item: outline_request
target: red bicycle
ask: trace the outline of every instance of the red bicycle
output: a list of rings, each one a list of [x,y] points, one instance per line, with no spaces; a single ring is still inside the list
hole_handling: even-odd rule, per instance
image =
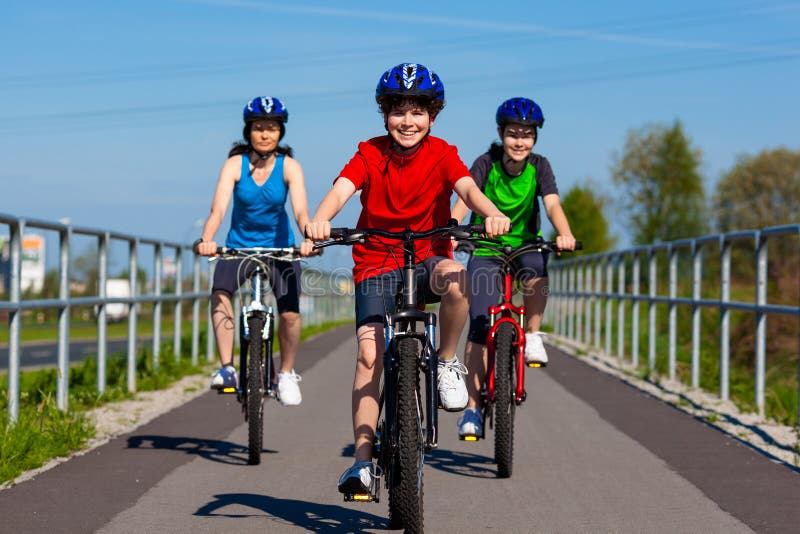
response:
[[[527,395],[524,381],[525,353],[525,305],[516,306],[512,301],[514,291],[513,260],[526,253],[534,251],[545,252],[562,252],[553,241],[538,240],[514,249],[482,238],[474,238],[469,240],[502,254],[501,267],[503,290],[502,301],[488,308],[490,329],[487,336],[487,371],[485,385],[481,395],[482,428],[485,429],[487,416],[495,434],[495,461],[498,467],[498,477],[506,478],[511,476],[513,468],[513,442],[515,409],[525,401]],[[475,441],[479,436],[464,436],[464,440]],[[576,242],[576,250],[581,249],[583,244]],[[540,367],[538,363],[530,367]]]

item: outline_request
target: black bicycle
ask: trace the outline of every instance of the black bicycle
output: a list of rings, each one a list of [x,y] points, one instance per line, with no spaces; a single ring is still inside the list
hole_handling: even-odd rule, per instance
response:
[[[379,404],[380,413],[373,448],[373,457],[377,459],[379,476],[374,476],[369,495],[345,494],[344,501],[380,501],[380,473],[384,476],[389,498],[389,515],[391,528],[404,528],[406,532],[423,532],[423,472],[424,454],[438,446],[438,402],[437,381],[438,357],[435,338],[436,314],[420,310],[418,306],[415,270],[415,241],[420,239],[439,238],[464,238],[475,232],[483,232],[483,225],[470,225],[460,226],[453,224],[420,232],[410,231],[392,232],[379,229],[365,229],[331,228],[331,241],[319,243],[316,247],[321,248],[333,245],[352,245],[373,238],[383,238],[403,242],[402,282],[396,296],[396,312],[384,316],[385,350],[383,361],[383,373]],[[419,372],[425,375],[424,402],[420,385]]]
[[[255,465],[260,463],[263,444],[263,412],[265,399],[276,397],[277,386],[274,384],[275,372],[273,360],[273,346],[275,318],[273,308],[266,303],[267,287],[267,277],[272,267],[270,260],[287,261],[297,261],[301,259],[298,247],[274,248],[259,247],[234,249],[220,246],[217,251],[218,256],[210,260],[242,259],[239,271],[252,265],[253,269],[249,276],[250,284],[249,301],[247,297],[245,284],[239,287],[240,299],[242,305],[239,323],[240,355],[239,366],[240,374],[239,387],[222,389],[219,393],[236,393],[248,425],[248,464]]]

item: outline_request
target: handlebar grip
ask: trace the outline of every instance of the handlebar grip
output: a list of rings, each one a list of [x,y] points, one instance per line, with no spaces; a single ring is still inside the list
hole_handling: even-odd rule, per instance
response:
[[[582,241],[576,241],[575,246],[575,250],[581,250],[583,249],[583,245]]]
[[[347,236],[348,234],[347,228],[339,227],[335,228],[331,228],[330,233],[330,237],[333,239],[341,239]]]
[[[481,224],[469,224],[468,227],[468,231],[473,234],[482,233],[486,232],[485,231],[485,225]]]
[[[216,254],[220,255],[224,255],[230,253],[232,249],[222,246],[218,246],[216,250]]]

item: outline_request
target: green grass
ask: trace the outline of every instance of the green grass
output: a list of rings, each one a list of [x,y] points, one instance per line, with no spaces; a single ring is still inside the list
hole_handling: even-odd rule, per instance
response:
[[[95,429],[85,415],[85,411],[104,404],[133,397],[127,390],[127,361],[124,353],[116,353],[107,360],[107,390],[101,395],[96,391],[97,377],[97,360],[89,358],[69,368],[69,411],[65,413],[57,408],[55,398],[58,369],[46,369],[20,372],[20,395],[19,416],[16,424],[10,424],[6,416],[8,405],[8,393],[7,376],[0,376],[0,476],[0,483],[12,480],[25,471],[39,467],[51,459],[82,449],[95,434]],[[176,361],[171,344],[163,344],[157,370],[154,365],[151,349],[141,350],[137,356],[136,369],[137,391],[164,389],[184,376],[207,373],[207,363],[193,366],[188,354]],[[349,320],[302,328],[301,338],[305,339],[334,327],[353,322]],[[205,344],[205,332],[201,331],[200,345]],[[188,336],[183,341],[183,346],[189,346]]]
[[[58,338],[58,324],[53,322],[39,323],[24,321],[21,327],[20,333],[21,342],[54,341]],[[97,322],[71,319],[70,324],[70,337],[71,341],[97,338]],[[128,334],[128,325],[127,321],[107,324],[107,337],[112,338],[125,338]],[[144,336],[151,335],[153,331],[153,323],[152,318],[139,316],[137,320],[137,334]],[[173,322],[171,317],[164,317],[161,323],[162,337],[171,336],[173,332]],[[7,345],[9,333],[7,328],[2,328],[0,332],[0,345]],[[183,325],[184,329],[191,324],[189,319],[185,319]]]

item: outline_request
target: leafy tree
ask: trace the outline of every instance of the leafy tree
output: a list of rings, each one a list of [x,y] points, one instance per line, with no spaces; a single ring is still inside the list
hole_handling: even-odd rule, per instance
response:
[[[583,254],[591,254],[603,252],[612,249],[616,243],[616,238],[610,235],[609,225],[604,214],[604,209],[608,202],[607,198],[597,193],[598,188],[593,186],[590,181],[586,186],[573,186],[562,199],[562,205],[571,229],[577,240],[582,241],[584,246]],[[553,232],[550,239],[555,239],[557,233]]]
[[[629,132],[623,154],[615,155],[611,170],[613,181],[622,187],[621,202],[623,208],[628,214],[634,244],[647,244],[660,241],[668,241],[701,235],[707,231],[705,191],[699,169],[702,156],[699,149],[691,147],[680,122],[676,121],[672,126],[653,125]]]
[[[717,186],[713,201],[713,208],[719,230],[723,232],[734,230],[754,229],[800,222],[800,150],[794,151],[784,148],[765,150],[755,156],[744,155],[739,157],[735,166],[723,176]]]

